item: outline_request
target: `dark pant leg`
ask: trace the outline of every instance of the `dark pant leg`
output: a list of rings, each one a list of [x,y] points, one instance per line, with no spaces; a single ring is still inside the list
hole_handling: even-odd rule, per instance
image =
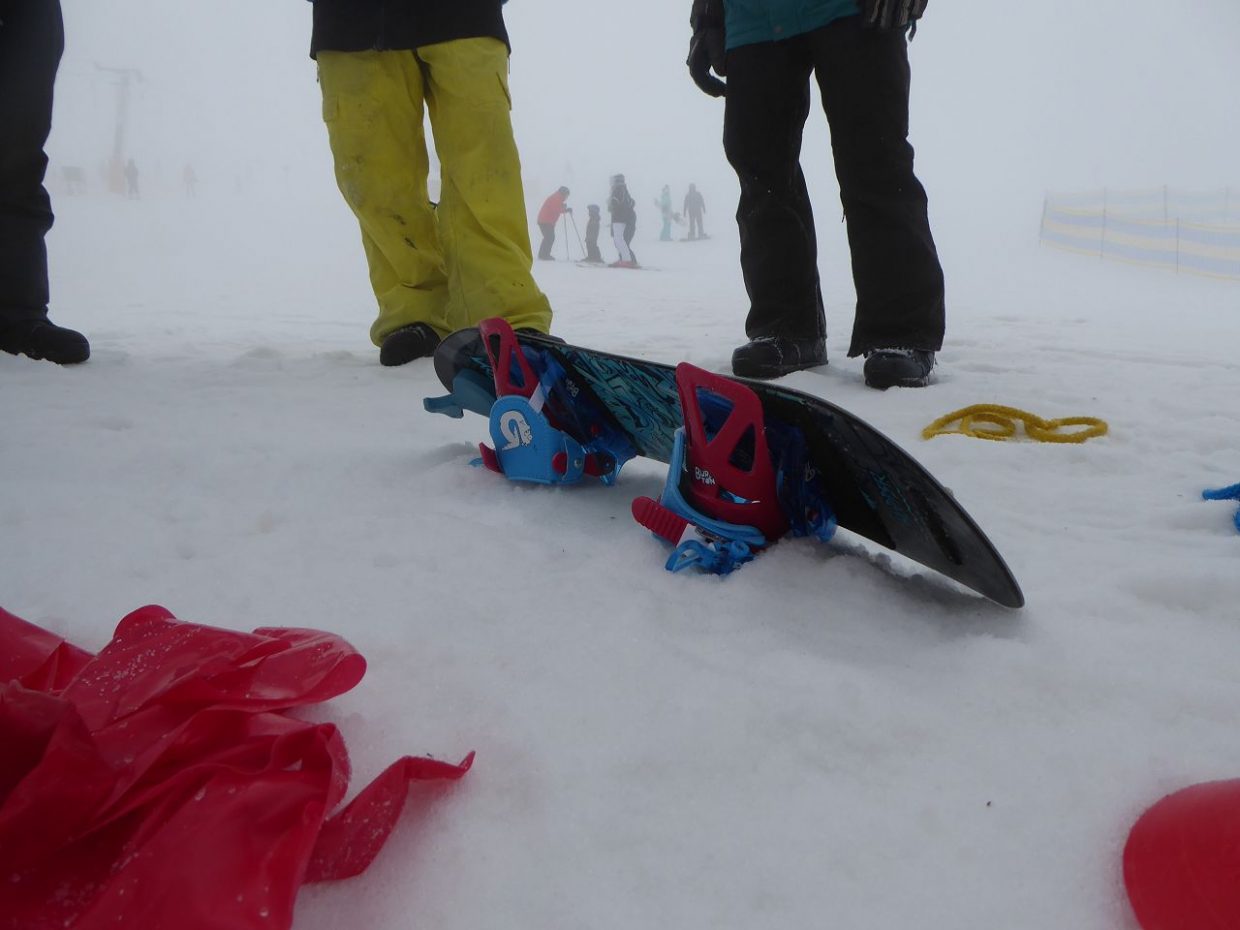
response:
[[[926,192],[914,174],[912,146],[908,143],[910,70],[904,33],[863,29],[857,16],[835,22],[806,36],[812,50],[815,70],[830,128],[835,164],[847,225],[857,302],[850,357],[882,346],[940,350],[944,331],[944,279],[928,221]]]
[[[59,0],[0,0],[0,133],[4,140],[0,145],[0,328],[9,323],[46,317],[49,296],[45,236],[54,221],[49,197],[43,185],[47,162],[44,148],[51,126],[53,88],[64,40]]]
[[[623,238],[626,245],[629,249],[631,260],[637,262],[636,254],[631,247],[631,243],[635,235],[636,223],[635,217],[626,223]]]
[[[548,259],[552,258],[552,248],[555,238],[555,223],[540,223],[538,224],[542,237],[538,255],[539,259]]]
[[[727,56],[728,92],[725,98],[724,149],[741,185],[737,214],[741,251],[741,267],[750,303],[745,332],[749,338],[774,335],[810,339],[825,335],[825,321],[818,279],[816,239],[812,211],[799,160],[803,128],[810,106],[809,79],[812,65],[803,42],[798,39],[776,43],[760,43],[731,50]]]

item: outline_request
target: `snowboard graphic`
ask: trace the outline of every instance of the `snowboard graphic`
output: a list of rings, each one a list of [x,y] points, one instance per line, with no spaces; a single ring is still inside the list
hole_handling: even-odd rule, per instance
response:
[[[806,439],[809,465],[821,475],[826,495],[839,525],[946,576],[1004,606],[1018,608],[1025,602],[1020,587],[995,547],[952,495],[912,457],[860,418],[825,400],[775,384],[730,378],[756,393],[768,426],[799,428]],[[518,333],[521,347],[546,352],[563,368],[573,395],[592,411],[604,411],[611,427],[622,433],[636,454],[666,463],[672,458],[675,432],[684,425],[674,366],[562,343],[537,333]],[[433,360],[438,378],[451,393],[455,403],[427,402],[427,409],[459,416],[463,408],[488,416],[496,399],[491,362],[477,328],[452,333],[438,347]]]

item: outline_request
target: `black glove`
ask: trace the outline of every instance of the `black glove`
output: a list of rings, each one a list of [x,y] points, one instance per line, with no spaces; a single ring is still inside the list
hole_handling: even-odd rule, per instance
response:
[[[913,34],[916,30],[916,22],[924,13],[928,0],[860,0],[862,21],[864,26],[881,30],[904,29],[911,27]]]
[[[693,80],[702,91],[713,97],[726,95],[726,84],[710,73],[712,69],[718,75],[726,76],[725,55],[725,24],[721,0],[693,0],[690,22],[693,32],[686,64]]]

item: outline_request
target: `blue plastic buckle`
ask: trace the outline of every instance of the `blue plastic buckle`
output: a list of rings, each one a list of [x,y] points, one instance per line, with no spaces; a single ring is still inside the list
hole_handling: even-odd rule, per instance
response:
[[[490,432],[498,465],[504,476],[512,480],[548,484],[570,484],[581,480],[584,473],[587,451],[570,436],[553,427],[544,415],[533,407],[527,399],[518,395],[511,395],[496,400],[490,411]]]
[[[1240,502],[1240,484],[1235,484],[1230,486],[1218,489],[1207,489],[1202,492],[1202,498],[1210,501],[1232,500]],[[1238,510],[1232,519],[1236,529],[1240,533],[1240,510]]]
[[[746,543],[734,540],[690,539],[683,542],[674,549],[665,566],[667,570],[676,573],[694,567],[709,573],[721,575],[729,574],[741,565],[754,559],[756,554]]]

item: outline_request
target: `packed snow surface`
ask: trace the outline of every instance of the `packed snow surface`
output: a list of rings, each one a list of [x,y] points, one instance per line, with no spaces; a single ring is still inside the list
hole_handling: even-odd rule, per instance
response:
[[[329,191],[303,201],[61,198],[52,251],[55,317],[90,334],[94,356],[74,369],[0,355],[0,585],[4,607],[96,649],[126,611],[156,601],[183,618],[229,627],[304,625],[343,633],[370,661],[363,685],[317,712],[342,726],[361,785],[402,752],[478,757],[473,771],[418,823],[405,820],[372,868],[357,879],[302,891],[296,928],[650,927],[1025,930],[1132,927],[1118,868],[1126,831],[1145,805],[1190,782],[1240,776],[1234,709],[1240,697],[1240,545],[1229,504],[1202,502],[1200,490],[1240,480],[1236,286],[1037,250],[1035,237],[982,254],[954,247],[950,223],[939,233],[951,292],[948,340],[929,389],[873,392],[861,384],[860,360],[844,357],[852,300],[839,229],[825,229],[823,268],[831,334],[829,366],[786,379],[860,415],[904,447],[952,489],[1005,555],[1029,598],[1025,610],[1007,611],[853,537],[834,545],[786,541],[727,579],[664,572],[665,548],[630,519],[629,500],[661,489],[663,467],[635,460],[615,488],[517,486],[469,464],[486,423],[424,414],[420,399],[441,391],[429,361],[384,370],[365,335],[372,310],[353,222]],[[572,342],[725,371],[746,311],[731,221],[715,219],[710,241],[659,243],[649,221],[634,246],[651,271],[596,270],[561,261],[535,267],[556,309],[555,331]],[[932,419],[972,403],[1006,403],[1046,416],[1103,417],[1111,433],[1078,446],[919,436]]]

